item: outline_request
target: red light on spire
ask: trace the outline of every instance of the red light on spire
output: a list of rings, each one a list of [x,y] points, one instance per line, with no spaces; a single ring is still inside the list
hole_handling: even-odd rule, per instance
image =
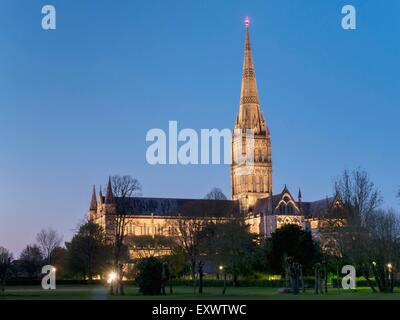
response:
[[[248,27],[250,23],[250,20],[248,16],[245,18],[245,26]]]

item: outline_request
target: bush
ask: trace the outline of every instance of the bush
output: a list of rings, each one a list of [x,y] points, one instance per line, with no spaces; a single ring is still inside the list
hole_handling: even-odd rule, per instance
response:
[[[162,279],[162,265],[161,261],[153,257],[140,260],[137,266],[138,274],[136,280],[137,284],[139,287],[139,291],[145,295],[159,295],[161,291]]]

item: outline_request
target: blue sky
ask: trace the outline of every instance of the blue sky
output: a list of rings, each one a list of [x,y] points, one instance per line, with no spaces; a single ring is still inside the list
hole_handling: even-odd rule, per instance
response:
[[[345,168],[364,167],[381,191],[387,207],[399,208],[395,193],[400,184],[399,112],[400,84],[400,23],[398,17],[400,2],[396,0],[330,1],[317,0],[223,1],[51,1],[0,0],[0,244],[18,253],[26,244],[34,242],[36,233],[43,227],[52,226],[69,240],[73,231],[87,212],[92,184],[104,184],[109,174],[131,174],[142,182],[144,196],[177,197],[202,197],[214,186],[220,187],[229,195],[229,165],[151,166],[146,163],[146,132],[153,128],[167,129],[169,120],[177,120],[179,128],[232,128],[239,103],[244,37],[244,17],[250,15],[252,46],[261,105],[271,131],[274,192],[280,192],[285,183],[295,194],[300,186],[305,200],[315,200],[331,194],[334,179]],[[57,31],[44,31],[41,27],[41,7],[46,4],[54,4],[57,11]],[[355,5],[357,12],[357,30],[346,31],[341,28],[341,7],[346,4]]]

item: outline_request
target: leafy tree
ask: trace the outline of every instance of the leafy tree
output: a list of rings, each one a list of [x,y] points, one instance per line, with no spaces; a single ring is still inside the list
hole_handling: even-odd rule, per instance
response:
[[[88,221],[90,222],[85,223],[80,226],[77,234],[73,236],[71,242],[67,243],[67,258],[69,269],[72,273],[80,273],[84,279],[87,277],[92,281],[94,274],[102,274],[107,266],[108,266],[111,258],[111,248],[106,243],[103,229],[98,224]]]
[[[54,249],[52,257],[52,264],[56,269],[56,275],[57,279],[62,279],[68,274],[67,255],[67,249],[63,247],[58,247]]]
[[[176,247],[173,248],[171,252],[165,259],[169,266],[170,270],[171,278],[176,278],[184,274],[185,270],[185,254],[182,248],[176,246]]]
[[[28,245],[21,253],[20,255],[19,262],[21,269],[27,274],[29,278],[37,278],[40,273],[41,273],[41,269],[44,264],[44,260],[40,249],[37,245]]]
[[[0,277],[1,291],[3,295],[5,290],[6,281],[10,274],[12,261],[13,261],[13,256],[11,252],[5,248],[4,247],[0,247]]]
[[[271,238],[266,240],[265,246],[269,272],[284,274],[284,261],[286,257],[291,257],[293,261],[302,265],[306,274],[311,272],[314,261],[319,258],[319,250],[318,246],[314,241],[310,232],[304,230],[297,225],[292,224],[288,224],[276,230],[271,236]]]
[[[253,273],[257,262],[258,248],[257,240],[256,236],[249,231],[247,226],[242,219],[234,219],[224,222],[210,224],[201,232],[200,237],[202,245],[202,253],[209,258],[213,259],[217,266],[222,265],[226,271],[232,274],[233,286],[237,285],[239,275],[249,275]]]
[[[146,258],[140,260],[137,267],[138,269],[138,275],[136,281],[139,287],[140,292],[146,295],[158,295],[161,293],[162,279],[162,262],[158,259],[154,257]]]

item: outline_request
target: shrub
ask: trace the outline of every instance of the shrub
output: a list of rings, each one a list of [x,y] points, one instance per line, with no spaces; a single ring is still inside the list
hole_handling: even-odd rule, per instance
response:
[[[136,280],[139,287],[140,292],[146,295],[159,295],[161,291],[162,279],[162,265],[161,261],[153,257],[141,259],[137,265],[138,273]]]

